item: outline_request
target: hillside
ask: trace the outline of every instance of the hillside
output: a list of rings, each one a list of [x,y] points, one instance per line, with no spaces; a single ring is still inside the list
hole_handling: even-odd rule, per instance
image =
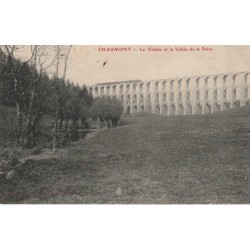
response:
[[[250,203],[250,186],[249,182],[250,172],[250,106],[210,115],[200,116],[160,117],[131,118],[123,121],[120,127],[101,131],[78,143],[67,150],[63,151],[58,158],[35,161],[30,160],[24,166],[17,170],[13,178],[9,180],[1,177],[0,188],[0,203],[123,203],[140,203],[147,204],[161,203],[168,204],[175,203],[193,204]]]

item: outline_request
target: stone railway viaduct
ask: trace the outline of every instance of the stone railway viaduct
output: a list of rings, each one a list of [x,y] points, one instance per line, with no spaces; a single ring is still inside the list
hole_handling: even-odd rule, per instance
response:
[[[185,77],[159,80],[110,83],[96,84],[95,86],[87,87],[89,92],[91,92],[94,98],[104,96],[116,97],[122,101],[124,109],[124,114],[128,114],[135,115],[136,113],[143,112],[151,113],[153,115],[186,115],[207,114],[239,107],[245,106],[250,99],[250,72],[240,72],[238,73],[220,74],[204,76]]]

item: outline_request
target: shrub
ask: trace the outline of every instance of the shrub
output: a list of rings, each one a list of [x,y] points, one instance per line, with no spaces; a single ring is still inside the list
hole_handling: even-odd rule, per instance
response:
[[[92,118],[95,120],[99,119],[102,124],[106,124],[107,127],[117,126],[118,124],[123,111],[123,107],[120,101],[115,97],[99,97],[95,99],[90,111]]]
[[[11,146],[15,145],[17,140],[17,127],[18,127],[15,110],[14,108],[6,107],[4,107],[0,105],[0,147],[4,147]]]

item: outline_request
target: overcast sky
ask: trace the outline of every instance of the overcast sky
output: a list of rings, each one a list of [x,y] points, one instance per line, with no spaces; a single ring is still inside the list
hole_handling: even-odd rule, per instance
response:
[[[186,76],[203,75],[222,73],[226,73],[246,71],[250,71],[250,46],[171,46],[126,46],[73,46],[70,56],[68,64],[67,78],[82,85],[92,85],[96,83],[132,80],[152,80],[163,79]],[[128,51],[102,51],[111,48],[118,48],[122,50],[126,49]],[[162,49],[162,51],[149,51],[148,48],[153,48]],[[212,51],[202,51],[202,47],[212,48]],[[183,51],[176,51],[176,48],[177,48]],[[174,50],[170,52],[170,47]],[[196,47],[200,50],[196,52]],[[194,51],[189,50],[193,47]]]

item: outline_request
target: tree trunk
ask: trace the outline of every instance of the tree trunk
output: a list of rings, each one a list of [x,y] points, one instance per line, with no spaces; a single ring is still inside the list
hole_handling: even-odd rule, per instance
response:
[[[59,76],[59,70],[60,56],[60,52],[61,50],[59,45],[57,45],[57,54],[56,58],[57,56],[56,68],[55,77],[58,78]]]
[[[20,106],[18,102],[16,102],[16,111],[18,123],[18,132],[17,130],[18,142],[17,140],[18,147],[21,147],[23,144],[23,136],[24,138],[23,129],[23,118],[22,113],[20,109]]]
[[[11,69],[14,82],[15,100],[16,113],[17,117],[18,125],[17,137],[18,135],[17,141],[18,147],[22,146],[23,144],[23,136],[24,138],[23,129],[23,116],[21,110],[19,99],[18,90],[18,80],[16,76],[14,66],[12,61],[11,63]],[[10,60],[12,60],[11,57]]]
[[[70,52],[70,51],[72,47],[72,46],[71,44],[65,58],[64,67],[63,75],[62,78],[64,82],[65,80],[67,68],[68,59]]]
[[[60,133],[62,130],[62,125],[63,121],[61,117],[60,121],[59,126]]]
[[[57,138],[56,137],[57,129],[58,115],[58,113],[60,112],[56,111],[55,118],[55,120],[53,128],[53,142],[52,143],[54,152],[56,150]]]
[[[67,133],[68,130],[68,119],[65,119],[65,129]]]

